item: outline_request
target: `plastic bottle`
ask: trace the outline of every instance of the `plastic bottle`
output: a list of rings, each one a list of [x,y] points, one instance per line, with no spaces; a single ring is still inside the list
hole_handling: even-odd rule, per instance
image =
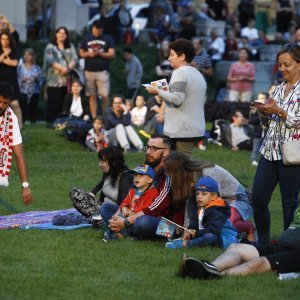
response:
[[[278,273],[278,279],[280,280],[284,280],[291,279],[300,278],[300,273],[298,272],[292,272],[290,273]]]

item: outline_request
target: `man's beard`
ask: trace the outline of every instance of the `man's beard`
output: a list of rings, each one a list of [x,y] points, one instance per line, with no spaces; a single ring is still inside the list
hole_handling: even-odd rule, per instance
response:
[[[146,155],[145,164],[147,164],[154,169],[156,167],[161,163],[163,157],[162,156],[162,155],[158,158],[154,160],[149,161],[149,157],[150,156]]]

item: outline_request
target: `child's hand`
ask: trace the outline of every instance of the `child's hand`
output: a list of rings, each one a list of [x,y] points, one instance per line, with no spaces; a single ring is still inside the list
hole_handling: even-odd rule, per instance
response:
[[[190,230],[191,232],[191,238],[195,238],[196,234],[196,230]]]
[[[184,240],[189,240],[195,237],[196,230],[191,230],[192,229],[188,230],[184,230],[183,239]]]
[[[129,215],[129,211],[125,210],[127,211],[125,211],[122,213],[124,217],[128,217]]]
[[[124,217],[127,217],[133,214],[133,212],[127,207],[123,207],[122,209],[122,213]]]
[[[96,139],[96,142],[100,142],[105,138],[104,134],[99,134]]]
[[[123,216],[125,217],[128,217],[134,214],[134,212],[129,209],[128,208],[124,214],[123,212]]]

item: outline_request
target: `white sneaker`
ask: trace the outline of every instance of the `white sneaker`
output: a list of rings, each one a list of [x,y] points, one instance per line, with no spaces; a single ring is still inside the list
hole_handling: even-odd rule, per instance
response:
[[[258,162],[256,161],[252,161],[252,166],[258,166]]]
[[[123,150],[123,152],[124,154],[129,152],[130,151],[130,147],[129,146],[125,146]]]

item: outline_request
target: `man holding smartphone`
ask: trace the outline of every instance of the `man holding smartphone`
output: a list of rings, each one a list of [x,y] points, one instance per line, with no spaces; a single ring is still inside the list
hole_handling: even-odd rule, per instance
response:
[[[115,47],[113,39],[108,35],[104,33],[104,25],[101,20],[97,20],[92,24],[91,33],[84,37],[80,45],[79,53],[80,57],[84,58],[85,64],[84,70],[85,84],[85,90],[86,94],[89,98],[89,103],[91,116],[94,120],[97,114],[97,98],[99,95],[102,99],[102,113],[109,105],[110,79],[109,69],[110,61],[115,58]]]

